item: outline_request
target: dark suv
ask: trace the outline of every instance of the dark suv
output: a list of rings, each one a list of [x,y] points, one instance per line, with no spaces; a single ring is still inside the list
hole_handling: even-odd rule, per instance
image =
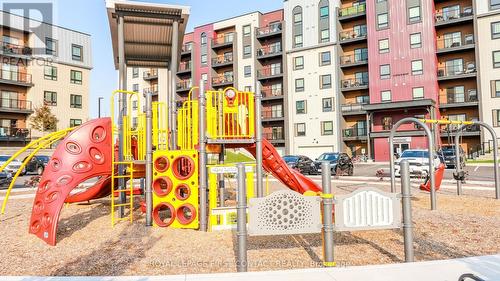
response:
[[[31,173],[35,173],[41,176],[43,172],[50,159],[50,157],[49,156],[37,155],[32,158],[27,164],[24,169],[23,174]]]
[[[321,174],[321,163],[326,161],[330,162],[331,166],[332,174],[335,175],[339,169],[341,174],[346,174],[350,176],[354,175],[354,166],[352,160],[347,153],[323,153],[317,158],[315,162],[316,170]]]
[[[285,155],[287,156],[283,156],[283,159],[287,164],[290,168],[297,170],[301,173],[304,174],[314,175],[318,173],[313,162],[309,157],[300,155]]]
[[[453,145],[447,145],[443,146],[439,149],[438,154],[442,159],[442,160],[445,164],[447,168],[455,168],[456,161],[455,146]],[[460,164],[460,166],[462,169],[465,165],[465,155],[464,151],[461,146],[459,152],[460,159],[459,157]]]

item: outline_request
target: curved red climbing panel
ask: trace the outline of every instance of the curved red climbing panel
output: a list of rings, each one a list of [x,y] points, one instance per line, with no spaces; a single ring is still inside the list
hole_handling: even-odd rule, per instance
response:
[[[56,245],[56,231],[61,208],[72,190],[80,183],[97,176],[103,176],[102,180],[96,185],[96,189],[91,189],[86,195],[87,200],[94,198],[102,193],[106,193],[104,190],[107,185],[105,179],[110,175],[112,162],[111,155],[112,132],[110,118],[103,118],[90,121],[82,125],[69,134],[57,147],[42,176],[35,198],[30,221],[29,232],[34,234],[50,245]],[[69,196],[69,200],[81,199],[83,194]]]

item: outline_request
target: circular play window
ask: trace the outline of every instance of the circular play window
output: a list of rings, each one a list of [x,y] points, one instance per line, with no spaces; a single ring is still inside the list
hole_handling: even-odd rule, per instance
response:
[[[175,219],[175,213],[174,208],[171,204],[167,203],[159,203],[153,210],[153,219],[158,226],[163,227],[167,227],[172,224]]]
[[[187,225],[194,221],[196,217],[196,209],[190,204],[184,204],[179,207],[176,212],[176,216],[179,223],[183,225]]]
[[[162,173],[166,171],[169,167],[169,162],[168,158],[167,158],[163,156],[159,156],[154,162],[154,167],[158,172]]]
[[[172,164],[172,170],[175,177],[180,180],[185,180],[189,178],[193,175],[194,171],[195,165],[194,161],[192,159],[185,156],[180,156],[176,158],[175,158]]]
[[[155,179],[153,183],[153,189],[155,194],[159,196],[165,196],[169,194],[171,192],[172,188],[173,185],[171,180],[167,177],[160,177],[156,179]]]
[[[188,185],[184,184],[181,184],[177,186],[175,190],[175,195],[177,199],[183,201],[187,199],[191,194],[191,190]]]

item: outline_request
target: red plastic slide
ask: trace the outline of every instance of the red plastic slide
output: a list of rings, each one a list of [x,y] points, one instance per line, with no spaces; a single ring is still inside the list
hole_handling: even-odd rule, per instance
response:
[[[72,132],[58,145],[41,178],[34,202],[30,223],[29,232],[36,235],[50,245],[56,245],[56,232],[60,211],[65,201],[71,202],[84,201],[108,195],[110,191],[109,186],[109,178],[112,164],[111,153],[112,134],[110,118],[102,118],[87,122]],[[70,195],[71,191],[81,183],[87,180],[99,176],[103,176],[94,186],[82,192]]]
[[[439,190],[444,176],[445,166],[442,162],[438,167],[438,168],[435,172],[435,187],[436,191]],[[423,190],[430,192],[431,187],[430,186],[430,181],[428,180],[427,179],[425,183],[420,185],[420,189]]]
[[[263,168],[268,172],[272,172],[273,174],[278,180],[291,189],[302,194],[308,191],[316,193],[323,191],[319,186],[310,179],[300,173],[300,172],[290,168],[280,156],[274,147],[270,142],[265,139],[264,138],[262,142],[263,148]],[[246,149],[255,157],[256,155],[255,145]]]

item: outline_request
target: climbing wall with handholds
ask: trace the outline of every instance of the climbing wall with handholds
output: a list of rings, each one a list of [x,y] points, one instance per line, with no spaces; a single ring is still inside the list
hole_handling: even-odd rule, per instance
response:
[[[112,162],[111,155],[111,143],[112,137],[111,122],[111,118],[102,118],[90,121],[82,125],[69,134],[64,140],[60,142],[47,165],[41,178],[35,198],[30,221],[29,232],[36,235],[50,245],[56,245],[56,235],[57,227],[60,211],[66,199],[72,190],[81,183],[91,178],[102,176],[106,177],[110,175]],[[103,188],[110,185],[101,185]]]
[[[198,213],[198,152],[195,150],[175,150],[173,151],[156,151],[153,155],[153,221],[155,226],[180,228],[197,229],[199,226]]]

